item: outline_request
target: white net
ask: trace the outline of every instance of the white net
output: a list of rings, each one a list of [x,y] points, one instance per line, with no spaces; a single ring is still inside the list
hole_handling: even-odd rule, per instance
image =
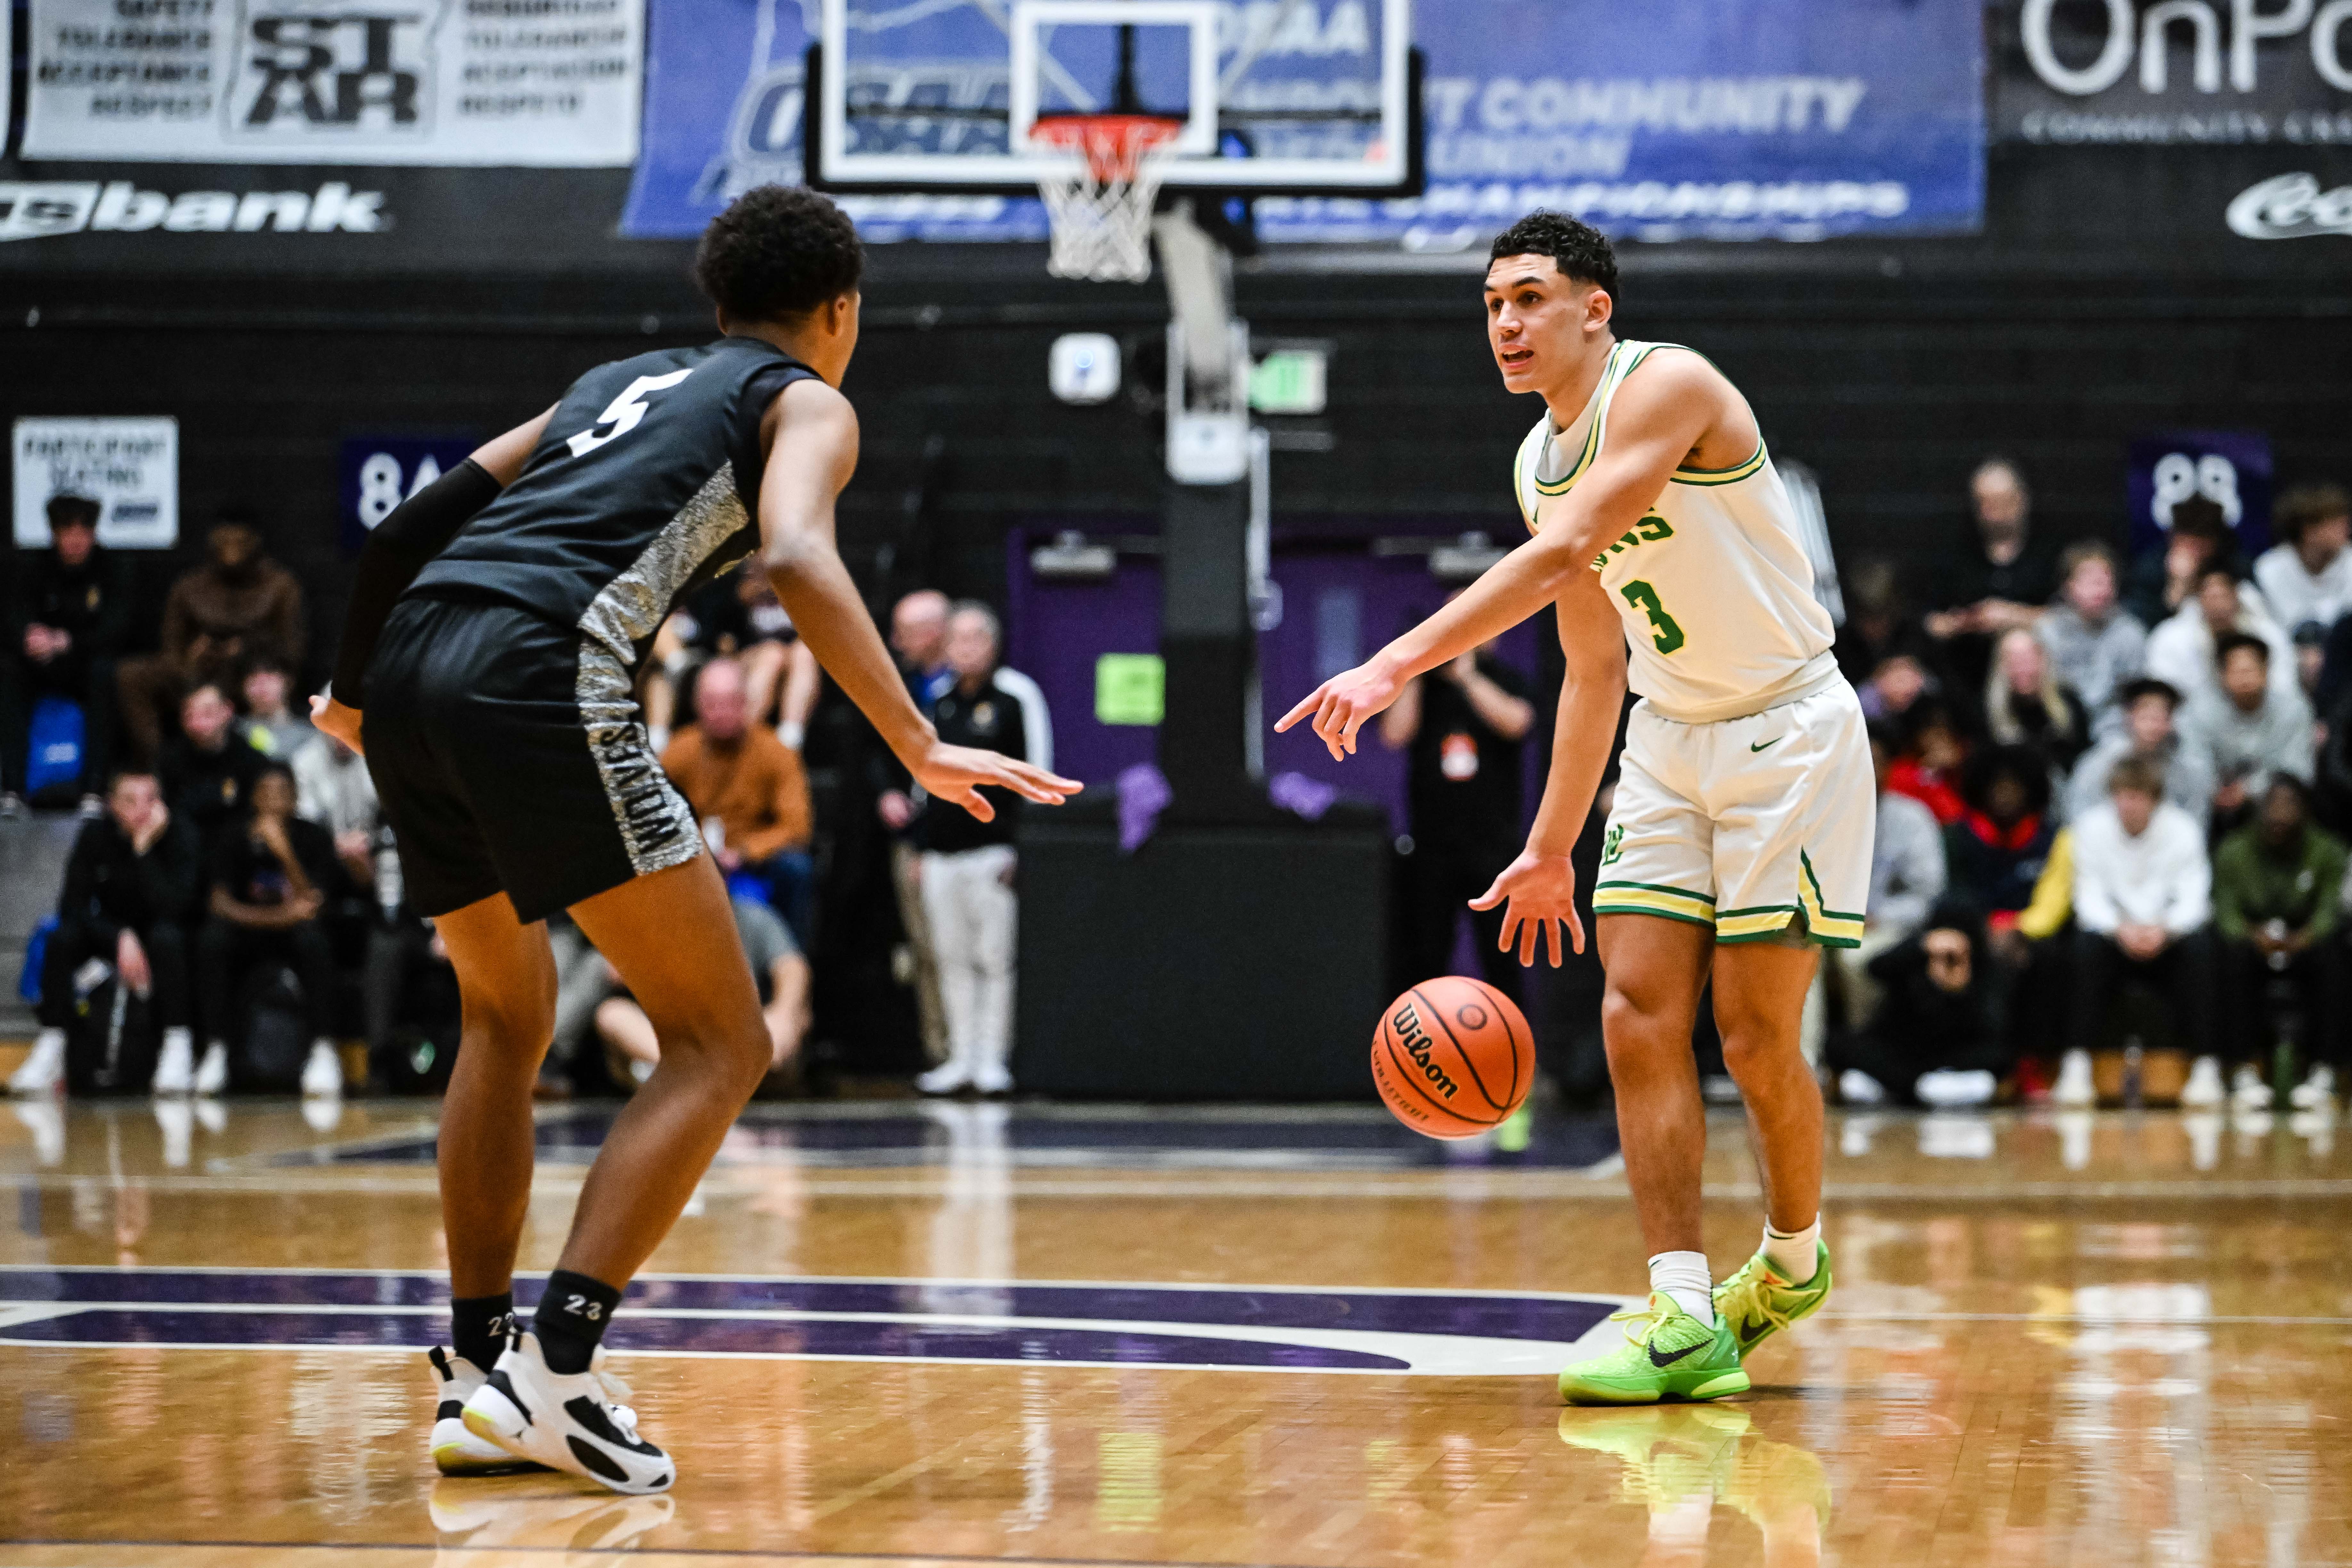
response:
[[[1181,127],[1178,122],[1143,116],[1103,115],[1039,122],[1033,133],[1039,139],[1079,149],[1084,158],[1066,172],[1042,176],[1038,186],[1052,226],[1049,271],[1055,276],[1097,281],[1148,281],[1151,275],[1150,223],[1160,184],[1158,154]]]

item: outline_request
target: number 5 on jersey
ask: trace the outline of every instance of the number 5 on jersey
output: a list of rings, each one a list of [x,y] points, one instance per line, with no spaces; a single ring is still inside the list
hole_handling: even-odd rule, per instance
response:
[[[677,385],[691,374],[691,367],[660,375],[638,377],[602,412],[595,423],[597,426],[611,426],[608,431],[593,427],[569,437],[567,445],[572,457],[582,457],[637,427],[648,411],[643,400],[646,395]]]
[[[1653,629],[1654,645],[1660,655],[1671,655],[1683,647],[1686,639],[1684,631],[1664,607],[1654,587],[1646,581],[1633,580],[1622,584],[1620,593],[1630,605],[1644,613]]]

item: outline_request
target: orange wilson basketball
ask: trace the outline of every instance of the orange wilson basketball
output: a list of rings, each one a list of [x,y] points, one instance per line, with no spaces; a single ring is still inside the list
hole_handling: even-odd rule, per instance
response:
[[[1374,1079],[1387,1106],[1407,1127],[1438,1139],[1461,1139],[1488,1131],[1510,1116],[1530,1093],[1536,1070],[1531,1032],[1521,1012],[1507,996],[1479,980],[1446,975],[1416,985],[1396,999],[1383,1017],[1372,1043],[1371,1064]]]

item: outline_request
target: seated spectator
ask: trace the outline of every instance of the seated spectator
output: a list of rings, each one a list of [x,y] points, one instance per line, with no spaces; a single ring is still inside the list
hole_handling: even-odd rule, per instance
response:
[[[712,614],[699,632],[703,645],[713,654],[732,654],[743,666],[749,712],[755,721],[772,723],[788,748],[798,752],[819,692],[820,670],[813,653],[799,637],[765,573],[745,570],[718,584],[725,596],[713,595]]]
[[[246,711],[239,727],[251,746],[265,756],[289,763],[297,752],[316,733],[306,713],[297,713],[288,706],[292,677],[286,661],[266,651],[247,660],[241,684]]]
[[[1916,705],[1937,693],[1938,687],[1927,664],[1910,652],[1896,652],[1883,659],[1858,686],[1857,694],[1866,718],[1873,721],[1900,721],[1908,717]]]
[[[1916,932],[1943,894],[1948,879],[1940,823],[1922,802],[1892,790],[1893,742],[1884,728],[1873,727],[1870,746],[1877,790],[1877,812],[1862,952],[1888,947]]]
[[[261,532],[249,516],[225,511],[206,535],[206,562],[176,581],[165,600],[158,653],[122,660],[118,673],[123,727],[134,752],[144,759],[156,756],[163,743],[168,707],[191,682],[220,683],[226,692],[245,661],[266,654],[297,667],[305,654],[307,638],[302,592],[293,574],[264,554]]]
[[[2043,645],[2033,630],[2019,627],[2000,634],[1985,689],[1984,709],[1988,734],[1997,745],[2023,745],[2036,751],[2052,769],[2065,770],[2079,757],[2089,743],[2090,722],[2086,707],[2076,694],[2059,681]]]
[[[2271,679],[2283,693],[2296,686],[2292,644],[2263,610],[2259,593],[2241,584],[2227,566],[2210,566],[2200,576],[2194,596],[2178,613],[2151,631],[2147,649],[2146,674],[2168,682],[2183,694],[2184,705],[2193,712],[2204,696],[2219,696],[2219,639],[2234,633],[2258,637],[2271,649]]]
[[[1878,789],[1869,893],[1865,903],[1864,931],[1858,947],[1827,950],[1849,1020],[1860,1022],[1874,1010],[1875,990],[1869,966],[1879,954],[1915,934],[1946,889],[1947,874],[1942,827],[1927,806],[1890,788],[1894,742],[1885,726],[1872,725],[1869,743]]]
[[[808,784],[798,753],[784,746],[771,727],[750,721],[745,672],[738,660],[721,658],[706,665],[698,682],[697,723],[677,731],[662,755],[663,765],[699,818],[722,871],[740,888],[747,883],[793,926],[797,934],[806,930],[813,870],[808,850],[813,827]]]
[[[2073,919],[2074,833],[2063,826],[2053,837],[2047,858],[2026,906],[1999,931],[1988,932],[1988,952],[1995,965],[1994,977],[2004,997],[2011,1056],[2019,1060],[2020,1090],[2029,1099],[2041,1099],[2048,1083],[2040,1065],[2064,1049],[2060,1036],[2066,1020],[2071,942],[2063,940]]]
[[[1851,1104],[1876,1104],[1891,1099],[1943,1107],[1981,1105],[1990,1101],[2013,1062],[2001,1014],[2001,991],[1988,965],[1984,924],[1963,900],[1945,900],[1937,905],[1920,930],[1875,956],[1868,966],[1880,998],[1866,1026],[1842,1041],[1833,1053],[1841,1097]]]
[[[415,1022],[420,1011],[413,995],[422,976],[437,981],[447,965],[446,950],[432,924],[407,909],[397,852],[383,822],[372,777],[362,757],[332,736],[318,731],[294,755],[291,766],[297,787],[299,816],[331,833],[344,891],[322,914],[341,957],[356,947],[362,977],[362,1026],[378,1086],[394,1079],[395,1034],[403,1021]]]
[[[2210,566],[2223,566],[2239,575],[2240,562],[2236,540],[2219,504],[2202,496],[2193,496],[2174,504],[2165,548],[2135,560],[2126,574],[2124,595],[2125,606],[2145,626],[2153,628],[2179,611],[2195,594],[2198,578]]]
[[[1888,786],[1895,793],[1918,801],[1928,807],[1939,823],[1948,826],[1958,819],[1967,807],[1959,790],[1960,776],[1970,752],[1965,735],[1949,709],[1939,703],[1922,703],[1909,713],[1907,743],[1889,769]]]
[[[2007,458],[1989,457],[1979,464],[1969,480],[1970,528],[1935,575],[1937,608],[1925,618],[1925,629],[1945,650],[1946,676],[1962,690],[1973,691],[1982,684],[1990,659],[1991,639],[2009,628],[2032,626],[2057,587],[2052,554],[2031,531],[2031,495],[2020,468]]]
[[[194,907],[199,875],[198,849],[193,830],[173,817],[152,774],[125,772],[110,784],[104,815],[84,825],[68,858],[58,912],[59,924],[47,939],[42,971],[38,1035],[32,1053],[8,1083],[13,1094],[53,1093],[64,1079],[67,1034],[73,1015],[77,973],[92,958],[110,963],[121,985],[150,999],[163,1038],[152,1084],[157,1094],[184,1094],[190,1088],[192,1048],[184,921]]]
[[[789,749],[799,751],[819,693],[821,674],[812,651],[801,641],[764,574],[748,566],[709,583],[670,616],[657,634],[644,697],[647,724],[657,749],[666,746],[680,700],[700,668],[711,658],[732,656],[743,665],[750,721],[772,724]]]
[[[1951,893],[1968,900],[1997,931],[2010,926],[2030,901],[2057,828],[2049,810],[2049,771],[2031,747],[1995,747],[1971,760],[1966,778],[1967,810],[1945,830],[1946,858]]]
[[[2184,739],[2199,750],[2218,784],[2211,802],[2215,819],[2227,823],[2240,816],[2266,791],[2273,776],[2283,772],[2308,784],[2314,773],[2315,736],[2312,714],[2298,690],[2279,691],[2271,677],[2272,650],[2261,638],[2231,633],[2220,638],[2217,660],[2220,669],[2219,690],[2192,700],[2183,720]]]
[[[2160,987],[2168,997],[2183,1039],[2197,1043],[2213,1038],[2214,962],[2210,922],[2211,879],[2203,830],[2188,814],[2162,800],[2157,770],[2143,759],[2125,758],[2109,773],[2109,801],[2084,813],[2074,826],[2075,947],[2074,995],[2070,1044],[2052,1099],[2062,1105],[2085,1105],[2096,1100],[2090,1054],[2103,1040],[2116,991],[2127,976]]]
[[[169,805],[193,828],[207,856],[213,842],[245,806],[247,790],[269,762],[236,731],[236,710],[219,682],[201,680],[189,689],[181,704],[179,733],[164,747],[157,773]]]
[[[2309,1075],[2296,1092],[2298,1108],[2323,1104],[2335,1091],[2334,1064],[2343,1060],[2347,1030],[2343,950],[2336,939],[2348,859],[2345,843],[2311,822],[2307,788],[2292,774],[2281,773],[2270,781],[2254,820],[2226,837],[2213,858],[2214,925],[2221,945],[2231,1057],[2238,1066],[2233,1098],[2245,1110],[2270,1109],[2273,1095],[2263,1072],[2276,1024],[2269,1004],[2274,984],[2284,983],[2299,999]],[[2200,1057],[2182,1103],[2218,1105],[2223,1098],[2219,1065],[2211,1056]]]
[[[2142,673],[2147,632],[2140,621],[2119,605],[2116,560],[2105,545],[2091,542],[2070,546],[2061,557],[2061,595],[2033,628],[2048,653],[2056,680],[2075,692],[2090,711],[2093,734],[2102,737],[2121,729],[2120,688]]]
[[[2296,687],[2315,713],[2321,712],[2319,702],[2321,679],[2324,672],[2327,633],[2315,622],[2307,621],[2295,628],[2291,640],[2294,649]]]
[[[2186,743],[2177,723],[2180,697],[2177,689],[2163,680],[2143,677],[2126,684],[2117,694],[2125,721],[2121,731],[2099,741],[2075,765],[2068,788],[2065,815],[2069,823],[2107,800],[2109,777],[2116,763],[2126,757],[2139,757],[2157,768],[2163,781],[2164,798],[2189,813],[2201,826],[2210,816],[2216,783],[2202,746]]]
[[[83,715],[82,766],[79,787],[86,809],[111,771],[115,731],[117,661],[129,626],[131,584],[121,563],[95,541],[100,509],[96,501],[75,495],[57,495],[46,504],[52,542],[45,552],[18,556],[5,609],[5,640],[0,640],[0,815],[12,815],[24,805],[31,710],[44,698],[60,698],[79,705]]]
[[[2297,486],[2280,497],[2273,510],[2273,526],[2281,542],[2263,552],[2254,563],[2253,576],[2265,599],[2272,620],[2291,634],[2310,622],[2324,631],[2336,626],[2352,604],[2352,495],[2334,483]]]
[[[739,897],[731,900],[739,934],[756,984],[772,1046],[770,1075],[784,1073],[794,1064],[808,1021],[809,966],[787,928],[770,909],[757,901]],[[638,1084],[647,1081],[660,1058],[659,1041],[643,1006],[627,994],[614,994],[598,1003],[593,1016],[595,1029],[608,1050],[625,1060],[614,1076]]]
[[[1861,559],[1845,576],[1843,586],[1847,617],[1837,632],[1835,653],[1841,668],[1853,686],[1863,687],[1886,660],[1902,655],[1919,657],[1933,647],[1902,593],[1897,568],[1889,558],[1873,555]]]
[[[333,836],[337,855],[355,881],[365,887],[373,883],[383,826],[377,795],[363,758],[331,735],[314,730],[308,740],[294,751],[288,764],[296,783],[299,816],[323,827]]]
[[[294,775],[283,763],[265,763],[251,786],[249,809],[212,844],[207,912],[196,942],[200,1013],[209,1043],[194,1081],[199,1094],[217,1093],[228,1079],[228,1034],[235,1027],[237,984],[256,962],[273,958],[290,963],[301,982],[313,1041],[299,1080],[305,1096],[333,1096],[341,1092],[341,1069],[333,1044],[335,964],[332,946],[320,918],[339,879],[335,846],[327,830],[297,816]]]
[[[931,796],[924,805],[915,828],[920,845],[919,886],[936,949],[949,1040],[949,1059],[917,1080],[923,1093],[949,1093],[967,1087],[985,1095],[1009,1092],[1017,909],[1014,841],[1021,803],[1006,791],[983,792],[997,815],[984,824],[957,805]],[[945,652],[957,681],[934,705],[930,716],[942,741],[1021,758],[1029,752],[1022,703],[995,680],[1000,638],[996,618],[983,605],[959,605],[950,619]]]

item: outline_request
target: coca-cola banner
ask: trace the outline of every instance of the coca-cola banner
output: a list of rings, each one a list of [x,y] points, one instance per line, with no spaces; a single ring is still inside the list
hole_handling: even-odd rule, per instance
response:
[[[2159,145],[2241,144],[2352,146],[2352,0],[1995,0],[1990,10],[1994,79],[1990,131],[1995,140],[2059,145]]]

